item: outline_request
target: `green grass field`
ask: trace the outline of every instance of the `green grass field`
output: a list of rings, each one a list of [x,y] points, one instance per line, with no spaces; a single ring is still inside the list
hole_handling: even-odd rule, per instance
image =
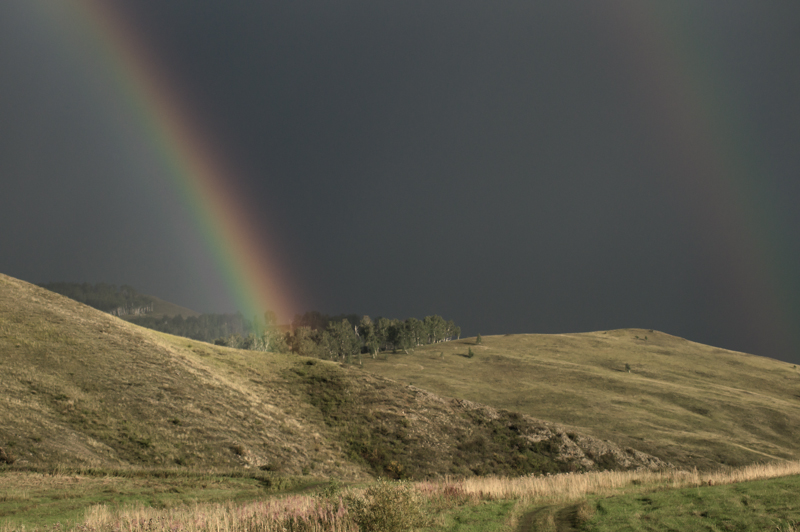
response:
[[[476,478],[465,481],[443,480],[409,484],[380,481],[344,487],[334,482],[309,483],[305,478],[276,484],[271,477],[196,473],[175,470],[52,472],[42,473],[0,471],[0,531],[19,530],[167,530],[209,530],[244,531],[256,526],[260,530],[308,530],[357,532],[349,516],[354,500],[368,501],[363,491],[376,488],[389,496],[372,512],[385,523],[380,530],[407,531],[411,528],[392,526],[392,512],[401,520],[406,513],[422,512],[424,523],[417,529],[429,532],[528,532],[645,530],[649,531],[764,530],[796,532],[799,519],[800,462],[782,465],[758,466],[704,474],[673,472],[611,472],[531,478]],[[396,495],[410,488],[416,495],[411,503]],[[330,512],[319,509],[341,507],[347,511]],[[394,501],[402,505],[403,511],[391,510]],[[197,526],[196,516],[202,516],[204,524]]]
[[[509,515],[513,510],[516,502],[512,500],[503,500],[499,501],[481,501],[480,503],[457,506],[441,513],[436,520],[436,524],[426,529],[430,532],[504,532],[508,530],[507,522]]]
[[[796,530],[800,524],[800,476],[789,477],[718,486],[695,487],[605,498],[590,498],[587,502],[593,516],[582,525],[582,530],[594,532],[608,532],[624,530],[639,531],[681,530],[686,532],[716,530],[763,531],[770,530]]]

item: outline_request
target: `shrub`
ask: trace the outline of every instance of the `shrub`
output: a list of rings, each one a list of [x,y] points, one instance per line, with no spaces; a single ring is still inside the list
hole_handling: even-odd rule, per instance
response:
[[[470,347],[468,350],[468,352],[467,357],[470,358],[474,357],[474,353]]]
[[[0,448],[0,464],[8,464],[10,465],[14,463],[14,458],[7,452],[1,447]]]
[[[476,340],[476,344],[482,344],[482,338],[480,334],[477,334]]]
[[[426,525],[426,521],[419,496],[410,484],[403,482],[394,482],[379,478],[376,483],[367,488],[362,496],[348,495],[345,499],[349,514],[362,532],[407,532]]]

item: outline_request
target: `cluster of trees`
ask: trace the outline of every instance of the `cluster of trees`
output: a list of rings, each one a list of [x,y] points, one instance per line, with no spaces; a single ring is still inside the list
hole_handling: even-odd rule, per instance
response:
[[[117,315],[140,313],[152,310],[153,300],[150,296],[140,294],[133,288],[127,285],[117,286],[112,284],[102,283],[92,284],[88,283],[52,282],[38,285],[46,289],[60,294],[90,306],[99,310]]]
[[[366,353],[375,358],[381,350],[401,350],[407,353],[417,346],[441,342],[460,337],[461,328],[437,315],[429,316],[421,320],[412,317],[405,320],[379,318],[373,321],[368,315],[358,319],[354,316],[337,317],[328,321],[324,328],[320,325],[325,321],[316,319],[318,313],[308,313],[293,320],[293,332],[286,337],[292,352],[302,355],[351,362],[353,357]],[[303,324],[315,322],[316,326]]]
[[[273,314],[267,312],[263,321],[255,320],[249,323],[251,328],[249,332],[228,335],[214,339],[214,344],[246,349],[275,352],[292,352],[300,355],[352,363],[354,358],[360,358],[364,353],[375,358],[379,352],[387,350],[408,352],[418,346],[440,342],[460,337],[461,329],[452,321],[447,321],[437,315],[429,316],[421,320],[412,317],[404,320],[381,318],[373,320],[368,316],[360,317],[354,314],[330,316],[314,311],[294,317],[290,331],[278,325]]]
[[[379,318],[373,321],[369,316],[347,315],[329,316],[313,311],[295,317],[290,328],[278,325],[274,314],[267,312],[262,319],[246,320],[241,314],[229,315],[204,315],[194,318],[165,318],[140,317],[129,320],[134,323],[160,331],[236,348],[274,352],[293,352],[300,355],[351,363],[354,359],[366,354],[375,358],[379,352],[387,350],[408,352],[418,346],[440,342],[460,337],[461,328],[437,315],[420,320],[412,317],[405,320]]]

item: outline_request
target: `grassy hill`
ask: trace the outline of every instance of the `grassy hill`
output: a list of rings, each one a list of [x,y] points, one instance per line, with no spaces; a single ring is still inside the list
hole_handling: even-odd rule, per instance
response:
[[[721,464],[737,465],[767,460],[800,458],[800,371],[793,365],[771,359],[715,348],[651,330],[628,329],[577,334],[489,336],[478,346],[473,338],[423,347],[410,354],[390,354],[365,362],[365,369],[449,397],[462,398],[564,424],[591,435],[636,448],[679,466],[715,467]],[[475,357],[466,357],[471,348]]]
[[[145,329],[28,283],[0,274],[0,460],[25,468],[63,465],[123,468],[137,467],[246,468],[285,474],[363,478],[371,475],[425,477],[449,474],[550,472],[589,469],[661,467],[660,461],[632,449],[625,449],[526,416],[460,400],[447,399],[351,367],[289,355],[236,350],[159,333]]]

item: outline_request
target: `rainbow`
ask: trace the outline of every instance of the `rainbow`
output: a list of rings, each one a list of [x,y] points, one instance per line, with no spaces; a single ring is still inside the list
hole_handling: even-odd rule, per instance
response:
[[[690,43],[680,22],[691,19],[691,13],[669,13],[667,7],[633,1],[605,2],[600,23],[618,43],[620,57],[635,73],[642,121],[682,164],[683,171],[665,186],[665,192],[677,195],[688,207],[701,240],[713,249],[714,263],[734,301],[739,302],[741,326],[758,331],[775,346],[769,356],[796,357],[800,349],[800,332],[796,329],[800,308],[792,296],[800,290],[788,258],[782,256],[782,229],[769,210],[776,202],[758,182],[759,168],[753,146],[737,116],[736,101],[724,100],[725,79],[712,79],[713,68],[704,62],[702,43]],[[79,0],[81,14],[97,37],[107,62],[115,71],[119,85],[138,112],[143,130],[156,141],[177,190],[184,199],[238,306],[249,316],[272,309],[285,321],[295,310],[286,288],[286,276],[250,217],[223,161],[208,138],[201,135],[174,92],[175,87],[147,52],[143,42],[110,5],[102,0]]]
[[[287,288],[286,276],[265,241],[264,232],[248,213],[247,202],[236,186],[235,176],[209,139],[201,134],[202,129],[192,122],[190,112],[182,106],[169,79],[159,68],[144,44],[110,3],[100,0],[81,0],[79,4],[86,27],[94,34],[107,64],[113,69],[116,80],[140,120],[140,128],[158,146],[162,160],[176,190],[191,214],[213,258],[238,309],[247,317],[262,316],[265,311],[273,311],[282,322],[290,321],[296,311]]]
[[[800,354],[800,332],[796,327],[800,309],[790,294],[797,294],[795,274],[786,267],[792,262],[781,256],[781,228],[770,207],[778,203],[759,182],[758,160],[736,102],[725,89],[728,81],[712,74],[719,71],[704,52],[709,46],[691,40],[692,33],[684,24],[695,17],[686,8],[676,13],[676,6],[632,1],[610,2],[602,23],[618,44],[621,58],[635,74],[628,77],[637,80],[638,105],[646,126],[670,152],[671,162],[680,161],[681,170],[665,188],[665,192],[679,195],[694,219],[692,225],[716,262],[712,264],[731,299],[718,304],[737,304],[739,325],[746,330],[759,331],[761,345],[771,345],[768,355],[786,360]]]

